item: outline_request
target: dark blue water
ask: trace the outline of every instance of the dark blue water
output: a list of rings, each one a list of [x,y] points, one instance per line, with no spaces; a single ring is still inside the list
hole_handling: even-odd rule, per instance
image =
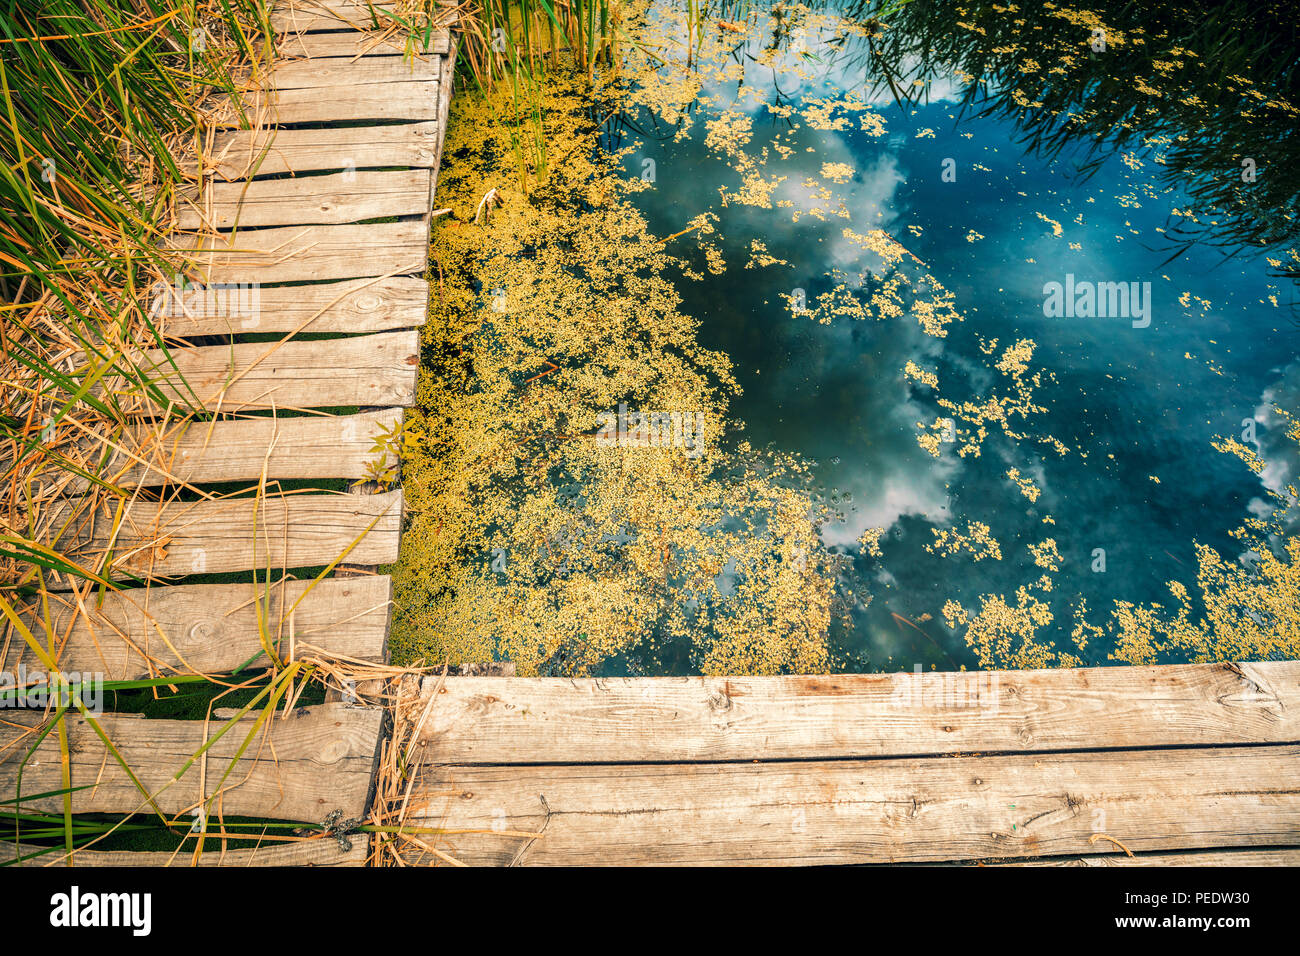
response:
[[[915,108],[879,101],[887,135],[795,128],[719,88],[686,139],[648,137],[626,164],[633,175],[655,159],[656,185],[637,200],[655,232],[668,236],[704,209],[719,215],[716,239],[729,266],[723,275],[679,282],[684,311],[702,320],[701,343],[730,355],[743,390],[731,409],[746,425],[745,437],[816,460],[818,481],[845,514],[823,530],[826,543],[853,557],[853,572],[876,596],[836,642],[868,667],[974,664],[961,635],[942,624],[946,600],[977,608],[981,594],[1013,594],[1043,574],[1026,547],[1053,537],[1062,556],[1050,600],[1057,620],[1043,635],[1065,643],[1070,606],[1085,598],[1095,619],[1117,602],[1167,601],[1170,579],[1195,584],[1194,542],[1207,544],[1234,558],[1242,549],[1228,534],[1262,506],[1264,481],[1278,487],[1291,469],[1272,401],[1293,396],[1299,384],[1291,282],[1272,277],[1262,256],[1231,258],[1220,249],[1197,245],[1177,257],[1166,233],[1190,200],[1158,182],[1152,149],[1114,149],[1086,176],[1084,143],[1073,143],[1049,159],[1034,154],[1010,121],[962,116],[945,94],[956,86],[937,78],[930,104]],[[845,225],[859,232],[881,227],[903,243],[954,296],[964,319],[943,339],[925,335],[910,316],[880,321],[840,317],[827,326],[790,313],[784,296],[801,287],[810,299],[834,284],[827,271],[861,269],[862,251],[841,236]],[[1035,399],[1047,408],[1026,429],[1067,445],[1064,458],[1037,443],[990,435],[979,457],[960,458],[945,444],[937,461],[917,445],[917,423],[941,415],[930,389],[906,381],[901,370],[909,360],[940,375],[942,394],[961,402],[995,377],[979,341],[997,338],[1000,349],[1026,337],[1037,343],[1031,366],[1045,373]],[[705,147],[703,120],[729,107],[754,116],[753,152],[779,132],[794,151],[788,160],[770,159],[764,173],[789,177],[773,196],[801,201],[805,176],[827,184],[852,217],[791,220],[792,209],[720,204],[718,187],[738,188],[741,175]],[[1151,282],[1151,323],[1144,329],[1125,318],[1045,317],[1043,285],[1070,273],[1080,280]],[[926,553],[932,530],[985,521],[1003,549],[1001,561]],[[1210,444],[1219,436],[1241,437],[1244,420],[1253,420],[1258,447],[1274,463],[1261,479]],[[744,269],[755,237],[788,266]],[[1033,478],[1043,494],[1031,504],[1004,475],[1012,466]],[[863,554],[856,539],[870,527],[886,528],[879,559]],[[852,182],[832,185],[820,172],[829,161],[852,166]],[[844,78],[828,75],[804,89],[834,96]],[[1084,660],[1104,663],[1111,648],[1091,645]],[[956,182],[942,181],[944,160],[953,159]],[[1105,571],[1095,571],[1097,549],[1104,549]],[[1060,224],[1061,236],[1039,214]]]

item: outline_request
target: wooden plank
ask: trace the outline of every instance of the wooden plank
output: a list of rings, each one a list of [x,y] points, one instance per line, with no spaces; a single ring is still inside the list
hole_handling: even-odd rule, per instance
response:
[[[361,169],[368,167],[400,167],[433,168],[438,162],[439,127],[436,122],[319,129],[277,130],[273,129],[221,131],[215,134],[213,149],[206,162],[218,177],[229,180],[242,179],[250,175],[264,176],[325,170]]]
[[[257,292],[257,308],[246,312],[229,309],[218,296],[195,290],[177,294],[170,287],[156,295],[152,315],[160,318],[164,333],[172,337],[263,332],[355,333],[419,327],[425,323],[430,286],[423,278],[398,276],[286,287],[262,287]]]
[[[1300,845],[1300,746],[1249,747],[1018,755],[972,758],[925,758],[771,763],[475,767],[431,766],[422,773],[412,798],[426,824],[445,828],[437,847],[469,864],[590,865],[753,865],[848,864],[1080,855],[1115,852],[1114,843],[1088,838],[1103,832],[1135,852],[1226,847],[1288,847]],[[536,839],[501,832],[541,833]]]
[[[291,3],[285,2],[277,3],[270,16],[271,28],[279,32],[288,31],[301,32],[343,30],[371,30],[377,17],[381,26],[392,22],[382,14],[395,8],[395,3],[389,0],[295,0]]]
[[[168,238],[168,247],[178,252],[204,283],[263,284],[382,276],[422,274],[426,268],[428,225],[423,219],[390,223],[281,227],[206,236],[175,235]]]
[[[212,183],[202,197],[178,198],[178,228],[188,230],[316,224],[337,224],[395,216],[423,215],[427,213],[431,173],[427,169],[401,171],[357,171],[338,174],[236,183]]]
[[[414,403],[419,352],[418,331],[407,330],[338,339],[251,343],[171,349],[168,354],[150,349],[138,364],[164,396],[186,407],[197,406],[231,412],[273,408],[282,410],[345,406],[408,406]]]
[[[50,596],[51,636],[47,636],[44,614],[29,609],[22,616],[41,641],[51,640],[58,651],[57,658],[62,671],[102,675],[104,680],[133,680],[169,673],[227,674],[249,661],[265,664],[259,626],[259,608],[268,640],[287,658],[291,641],[298,658],[325,653],[376,662],[384,660],[393,584],[388,576],[325,578],[314,586],[308,581],[287,581],[271,585],[207,584],[121,590],[81,601],[66,593]],[[45,669],[16,634],[2,668],[15,676],[21,663],[30,675]]]
[[[370,55],[361,57],[345,56],[277,61],[271,72],[266,77],[266,85],[277,90],[329,88],[383,84],[394,97],[419,93],[394,85],[403,83],[437,81],[441,73],[441,58],[425,56],[407,58],[400,56]]]
[[[296,32],[290,28],[281,32],[277,58],[281,61],[288,57],[349,57],[382,55],[405,56],[408,37],[402,29],[379,32],[370,31],[326,32]],[[448,29],[435,27],[426,46],[423,32],[412,40],[411,47],[414,56],[445,56],[449,53],[451,39]]]
[[[151,487],[172,483],[192,483],[285,479],[366,478],[374,468],[392,468],[400,463],[392,450],[374,451],[375,441],[386,432],[395,432],[403,420],[402,408],[391,408],[345,416],[312,416],[296,418],[259,418],[209,423],[188,421],[161,431],[138,427],[128,450],[115,455],[101,474],[122,488]]]
[[[336,123],[366,121],[430,121],[438,118],[439,83],[433,81],[402,83],[396,91],[390,86],[344,84],[329,88],[257,91],[240,94],[240,100],[247,115],[243,115],[231,103],[215,111],[207,118],[213,126],[243,128],[249,125],[291,125],[309,123]]]
[[[430,760],[451,763],[552,763],[835,758],[930,754],[1300,741],[1300,661],[1034,671],[842,675],[824,677],[447,679],[426,721],[423,736]],[[423,693],[430,693],[438,682],[426,679]]]
[[[133,574],[155,578],[193,574],[310,567],[331,563],[353,545],[347,557],[350,562],[379,565],[396,562],[402,517],[401,491],[361,497],[347,494],[268,494],[264,497],[163,503],[137,500],[128,504],[115,537],[113,533],[113,511],[104,505],[96,515],[74,510],[74,503],[65,502],[51,510],[55,527],[67,527],[56,544],[80,560],[97,565],[113,542],[113,575]]]
[[[341,850],[336,840],[328,837],[289,843],[269,843],[260,847],[205,851],[197,865],[201,867],[269,867],[302,866],[358,867],[366,865],[368,850],[364,836],[355,835],[352,850]],[[190,841],[180,853],[156,851],[128,851],[74,850],[72,856],[73,865],[99,867],[187,867],[191,865],[194,841]],[[38,854],[18,865],[30,867],[69,866],[67,854],[60,847],[52,852],[46,847],[0,843],[0,864],[12,860],[19,855]]]
[[[1224,849],[1220,850],[1175,853],[1142,853],[1129,857],[1121,852],[1116,854],[1044,860],[999,861],[991,865],[1016,867],[1035,866],[1132,867],[1165,866],[1223,867],[1255,866],[1300,866],[1300,850],[1282,849]]]
[[[267,721],[225,780],[219,799],[211,804],[211,815],[242,815],[318,823],[337,808],[345,819],[364,816],[383,715],[382,709],[327,704],[297,709],[290,717]],[[215,738],[222,725],[203,721],[145,719],[130,715],[104,714],[97,719],[100,727],[165,814],[186,814],[206,798],[217,795],[221,779],[256,722],[250,717],[238,722],[210,745],[204,759],[195,760],[174,785],[166,786],[203,745]],[[70,795],[74,813],[109,813],[152,812],[140,792],[83,718],[67,720],[72,786],[93,785]],[[9,799],[17,794],[17,770],[35,740],[32,728],[40,724],[40,715],[8,713],[0,723],[0,791]],[[35,794],[62,789],[58,734],[53,731],[41,743],[22,771],[22,793]],[[62,812],[62,795],[22,802],[23,809]]]

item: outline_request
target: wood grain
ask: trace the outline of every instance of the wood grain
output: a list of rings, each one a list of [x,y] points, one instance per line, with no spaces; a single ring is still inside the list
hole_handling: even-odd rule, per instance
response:
[[[425,56],[408,58],[382,54],[357,57],[352,55],[280,60],[265,78],[266,85],[277,90],[302,89],[315,89],[382,84],[395,96],[418,95],[415,91],[410,91],[398,85],[403,83],[436,81],[440,74],[440,58]],[[249,82],[245,74],[236,78]]]
[[[237,107],[234,101],[213,111],[207,118],[213,127],[249,128],[264,125],[293,125],[309,123],[337,123],[365,121],[432,121],[438,118],[439,85],[436,81],[402,82],[397,89],[384,85],[343,85],[327,88],[268,90],[251,91],[240,94]]]
[[[1130,857],[1122,853],[1059,859],[997,862],[991,865],[1021,867],[1029,866],[1122,867],[1184,866],[1189,867],[1300,866],[1300,849],[1223,849],[1219,850],[1176,853],[1141,853]]]
[[[833,758],[899,755],[1299,741],[1300,737],[1300,661],[1064,670],[783,677],[584,679],[534,678],[448,678],[430,712],[422,737],[431,760],[450,763],[560,763]],[[431,693],[438,681],[426,679],[423,694]]]
[[[207,236],[173,235],[167,243],[204,284],[221,283],[263,284],[379,276],[423,274],[426,268],[428,224],[421,220],[355,225],[329,225],[242,230],[232,235]]]
[[[104,680],[132,680],[172,673],[226,674],[250,661],[253,668],[267,664],[261,641],[262,630],[283,659],[293,650],[299,658],[324,653],[378,662],[384,659],[392,591],[392,580],[386,576],[327,578],[312,586],[310,581],[287,581],[270,585],[220,584],[165,586],[107,592],[99,602],[94,595],[80,600],[69,594],[51,594],[48,632],[44,614],[32,609],[21,616],[40,641],[57,649],[56,659],[63,671],[103,675]],[[22,663],[30,674],[45,669],[17,635],[2,666],[13,675]]]
[[[354,836],[352,850],[343,851],[332,837],[326,837],[290,843],[269,843],[260,847],[207,851],[201,856],[197,865],[201,867],[273,867],[298,866],[360,867],[365,865],[369,853],[363,836]],[[92,849],[72,851],[72,865],[87,867],[188,867],[192,863],[193,841],[177,854],[158,851],[104,851]],[[69,866],[67,854],[61,848],[35,856],[17,865],[29,867]],[[16,856],[41,852],[50,848],[0,842],[0,863],[13,860]]]
[[[399,457],[388,447],[376,453],[373,446],[384,433],[395,433],[402,421],[403,409],[391,408],[345,416],[309,416],[294,418],[257,418],[216,422],[186,422],[163,429],[137,427],[130,443],[107,463],[101,475],[123,488],[152,487],[178,482],[193,483],[286,479],[365,478],[374,466],[386,468],[397,466]]]
[[[228,230],[237,227],[252,227],[347,223],[386,217],[423,215],[428,212],[429,170],[417,169],[404,171],[359,171],[329,175],[235,183],[213,183],[200,198],[178,198],[178,227],[185,230]]]
[[[432,766],[421,775],[416,790],[425,823],[448,829],[437,846],[465,863],[544,865],[775,865],[880,863],[1079,855],[1115,852],[1114,843],[1088,838],[1103,832],[1135,852],[1226,847],[1300,847],[1300,746],[1270,746],[974,757],[707,764],[465,767]],[[504,835],[503,830],[541,833],[536,839]]]
[[[221,179],[236,180],[249,176],[264,176],[325,170],[363,169],[369,167],[398,167],[431,168],[436,165],[440,131],[438,122],[425,122],[324,129],[274,129],[222,131],[214,134],[213,145],[204,163]]]
[[[402,517],[402,492],[363,496],[343,494],[268,494],[261,499],[245,498],[164,503],[135,500],[129,505],[115,534],[111,509],[88,513],[70,501],[53,508],[57,527],[67,527],[57,543],[66,553],[97,567],[112,542],[113,576],[134,575],[156,578],[193,574],[310,567],[331,563],[352,547],[346,558],[351,563],[380,565],[396,562]]]
[[[425,323],[430,289],[428,281],[408,275],[284,287],[274,285],[257,290],[258,308],[245,312],[226,308],[218,296],[194,290],[177,294],[170,289],[154,292],[154,314],[165,334],[173,337],[270,332],[355,333],[419,327]]]
[[[324,58],[386,55],[391,56],[402,56],[406,54],[407,34],[400,29],[376,33],[372,31],[322,32],[297,32],[289,26],[280,31],[279,57],[317,57]],[[450,35],[446,28],[435,28],[426,47],[423,33],[412,41],[411,50],[413,56],[447,55],[450,48]]]
[[[376,757],[383,709],[327,704],[297,709],[290,717],[265,722],[227,777],[211,812],[318,823],[336,808],[347,818],[363,816]],[[203,800],[218,794],[218,785],[255,723],[251,717],[235,723],[206,750],[206,783],[199,789],[203,759],[194,761],[175,784],[168,785],[189,759],[226,726],[219,721],[149,719],[106,713],[97,719],[100,727],[165,814],[186,814]],[[93,785],[71,794],[74,813],[110,813],[151,812],[144,798],[86,721],[79,717],[67,719],[72,786]],[[9,712],[0,724],[0,794],[16,794],[18,768],[35,740],[33,729],[41,724],[39,715]],[[22,793],[35,794],[62,789],[57,730],[43,740],[22,771]],[[62,795],[22,802],[23,809],[62,812]]]
[[[381,26],[388,21],[383,15],[384,11],[392,11],[395,5],[391,0],[306,0],[294,0],[277,4],[270,17],[270,24],[273,30],[302,32],[315,31],[352,30],[362,31],[372,29],[377,15]]]
[[[407,330],[338,339],[257,343],[170,349],[169,353],[150,351],[138,363],[160,393],[183,408],[200,408],[233,412],[263,409],[302,409],[345,406],[411,406],[414,402],[419,355],[418,332]]]

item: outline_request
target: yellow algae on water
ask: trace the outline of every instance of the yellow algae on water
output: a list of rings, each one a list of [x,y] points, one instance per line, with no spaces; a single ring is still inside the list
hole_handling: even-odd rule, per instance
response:
[[[1006,477],[1016,485],[1021,494],[1031,502],[1036,502],[1042,492],[1030,477],[1022,474],[1019,469],[1012,467],[1006,473]]]
[[[508,127],[495,101],[471,94],[457,98],[439,183],[439,203],[454,210],[433,229],[434,307],[424,330],[417,407],[407,415],[404,484],[410,524],[395,571],[394,658],[401,662],[515,660],[521,674],[589,672],[617,654],[649,660],[668,642],[687,644],[704,673],[819,672],[830,668],[827,635],[835,599],[836,558],[826,551],[817,529],[822,516],[797,457],[722,445],[735,380],[727,357],[699,346],[696,320],[682,313],[668,272],[682,265],[632,206],[629,196],[645,184],[620,177],[616,156],[601,160],[581,81],[556,76],[541,95],[551,163],[547,179],[528,190],[504,189],[505,202],[485,221],[474,222],[475,207],[490,188],[508,186],[518,175]],[[608,442],[621,407],[652,422]],[[709,266],[724,267],[710,252],[711,219],[694,220]],[[659,414],[690,422],[674,436]]]
[[[944,556],[950,556],[964,551],[970,554],[976,562],[988,558],[1001,561],[1002,552],[998,541],[994,538],[988,525],[978,521],[968,521],[964,532],[953,529],[931,529],[935,540],[926,546],[926,551]]]
[[[835,163],[823,163],[821,167],[820,173],[822,177],[834,183],[841,184],[850,180],[853,176],[854,172],[853,167],[845,163],[833,162]]]

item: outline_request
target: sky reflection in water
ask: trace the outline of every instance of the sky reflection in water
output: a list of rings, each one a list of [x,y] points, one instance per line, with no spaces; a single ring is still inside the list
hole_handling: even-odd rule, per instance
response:
[[[732,404],[750,439],[815,459],[819,483],[846,516],[823,529],[826,543],[858,555],[857,537],[868,527],[884,527],[883,557],[855,562],[875,598],[836,643],[882,669],[975,664],[960,636],[942,625],[942,605],[951,598],[976,607],[981,593],[1007,594],[1040,576],[1025,547],[1054,536],[1062,558],[1055,589],[1059,643],[1069,628],[1068,606],[1082,595],[1095,613],[1115,601],[1166,601],[1168,580],[1195,580],[1194,540],[1235,556],[1241,548],[1226,535],[1260,502],[1260,482],[1237,460],[1210,447],[1216,436],[1240,436],[1243,419],[1255,418],[1263,457],[1284,440],[1267,406],[1300,388],[1288,281],[1271,278],[1262,257],[1228,259],[1218,250],[1198,246],[1164,265],[1173,250],[1160,231],[1186,198],[1155,185],[1148,151],[1132,150],[1145,165],[1132,169],[1116,150],[1087,178],[1079,174],[1083,149],[1069,146],[1049,162],[1026,151],[1012,122],[959,116],[955,82],[941,77],[931,83],[929,105],[899,107],[888,94],[874,99],[888,133],[875,139],[858,130],[820,131],[771,116],[764,105],[736,98],[737,86],[705,88],[712,100],[686,138],[628,133],[610,143],[643,142],[626,167],[638,176],[644,159],[655,159],[656,185],[637,199],[654,232],[669,236],[706,208],[720,216],[717,240],[728,264],[726,274],[679,282],[685,312],[701,320],[700,342],[730,355],[745,393]],[[978,338],[1037,342],[1032,366],[1054,374],[1035,396],[1048,410],[1033,430],[1053,435],[1072,450],[1066,457],[990,439],[979,458],[958,459],[948,444],[938,461],[917,445],[917,423],[939,415],[932,395],[902,377],[908,359],[926,368],[982,374]],[[859,270],[862,250],[841,236],[843,227],[882,228],[903,243],[951,291],[964,318],[943,340],[925,335],[913,320],[815,322],[790,313],[784,296],[801,287],[810,299],[831,287],[828,269]],[[773,196],[805,209],[815,202],[800,184],[827,163],[844,162],[854,169],[853,181],[831,187],[852,216],[791,220],[791,208],[721,207],[718,187],[737,188],[741,176],[704,147],[704,119],[731,107],[754,117],[754,150],[779,133],[794,152],[765,171],[789,177]],[[1122,318],[1045,318],[1042,286],[1069,273],[1081,280],[1152,282],[1152,322],[1143,329]],[[969,519],[987,522],[1003,548],[1002,561],[930,555],[931,528]],[[827,65],[814,81],[749,69],[744,83],[807,96],[835,96],[856,81]],[[744,269],[754,237],[791,265]],[[1004,476],[1010,466],[1029,473],[1043,492],[1031,505]],[[1279,488],[1289,467],[1275,463],[1262,479]],[[957,182],[941,181],[942,162],[956,160]],[[1097,548],[1105,549],[1106,573],[1091,570]],[[1089,647],[1088,663],[1105,661],[1108,647]],[[637,125],[652,131],[654,121],[643,113]],[[1060,237],[1038,214],[1062,224]],[[814,39],[808,50],[830,59]]]

